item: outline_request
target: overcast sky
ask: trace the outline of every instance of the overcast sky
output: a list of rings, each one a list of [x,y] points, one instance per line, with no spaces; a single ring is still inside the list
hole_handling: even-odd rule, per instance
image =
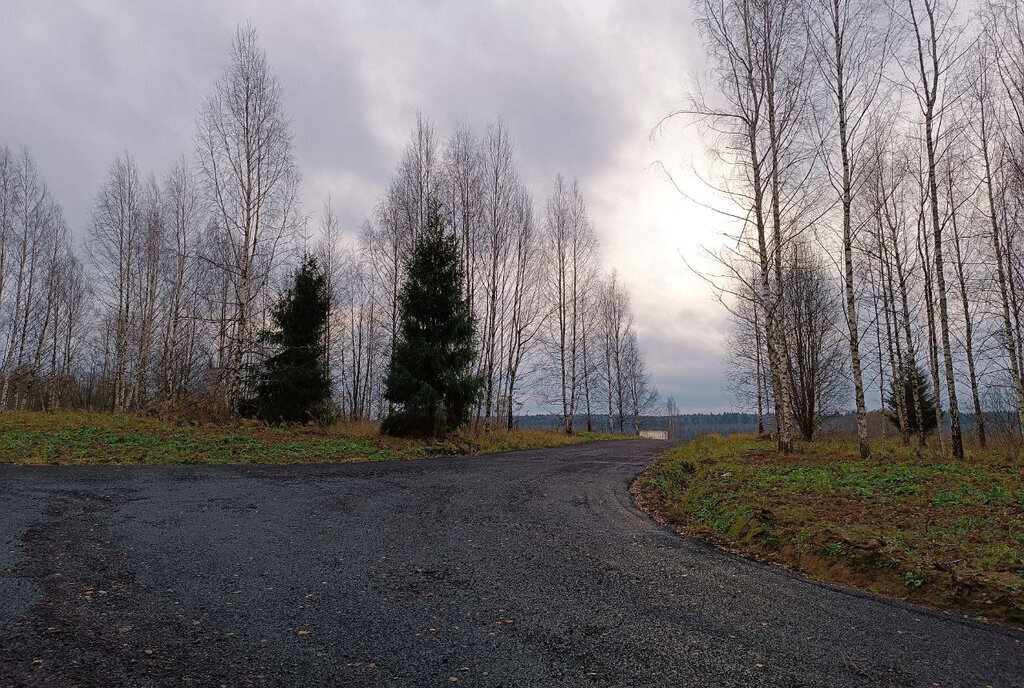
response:
[[[606,267],[618,269],[632,294],[640,339],[662,396],[673,396],[684,411],[719,411],[731,408],[721,371],[724,313],[682,261],[700,262],[700,244],[713,244],[720,219],[680,196],[657,165],[662,163],[679,175],[703,161],[704,150],[693,131],[674,124],[652,139],[650,130],[675,107],[699,67],[702,53],[685,0],[510,0],[318,2],[195,1],[3,0],[0,4],[0,142],[29,146],[77,235],[83,234],[93,196],[110,163],[123,150],[131,151],[142,169],[162,176],[178,155],[191,153],[196,112],[225,62],[236,25],[250,19],[283,86],[286,109],[292,120],[307,212],[314,214],[329,192],[347,231],[355,232],[384,189],[420,109],[444,139],[459,119],[481,130],[498,115],[504,116],[518,145],[522,170],[537,200],[543,200],[557,172],[579,179],[588,202]]]

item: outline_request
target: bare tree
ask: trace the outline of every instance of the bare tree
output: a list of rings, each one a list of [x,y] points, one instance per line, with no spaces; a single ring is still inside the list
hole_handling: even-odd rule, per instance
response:
[[[627,395],[624,369],[626,341],[633,328],[633,316],[628,292],[623,288],[616,272],[612,272],[600,287],[599,306],[599,324],[598,329],[602,341],[603,365],[602,371],[604,379],[608,410],[608,432],[615,432],[617,422],[619,434],[625,432],[627,404]]]
[[[876,137],[873,147],[874,159],[868,173],[874,229],[874,249],[878,270],[871,273],[875,276],[873,285],[877,292],[875,298],[877,320],[878,297],[881,296],[881,308],[885,324],[885,348],[891,380],[895,380],[898,388],[905,388],[904,374],[908,371],[904,363],[904,353],[900,339],[901,335],[900,320],[897,310],[896,283],[893,277],[894,254],[899,255],[899,244],[890,245],[890,228],[894,238],[898,232],[890,209],[891,187],[887,184],[885,155],[877,149],[881,139]],[[895,395],[895,410],[904,444],[909,444],[909,426],[905,395]],[[885,387],[882,357],[880,352],[880,403],[885,404]],[[898,263],[897,267],[902,275],[903,265]]]
[[[71,396],[75,388],[74,367],[80,354],[85,333],[89,323],[86,302],[87,290],[83,265],[71,252],[69,243],[64,249],[57,276],[52,333],[52,342],[49,386],[45,408],[55,410],[74,401]]]
[[[988,62],[988,58],[993,52],[998,56],[1002,55],[1003,49],[993,24],[1000,13],[991,11],[985,14],[989,20],[976,50],[975,65],[968,86],[971,111],[977,116],[969,119],[973,127],[973,141],[981,156],[981,175],[984,192],[984,210],[988,220],[988,233],[991,243],[1003,330],[1003,338],[1016,405],[1019,427],[1024,430],[1024,383],[1021,363],[1015,343],[1016,339],[1011,317],[1007,266],[1001,239],[1001,220],[997,198],[998,194],[996,178],[1000,170],[999,160],[994,160],[992,120],[995,101]],[[998,59],[996,64],[1005,64],[1004,60]]]
[[[97,195],[90,226],[88,247],[91,264],[98,277],[97,294],[105,311],[107,325],[112,328],[113,384],[112,408],[116,412],[127,410],[129,403],[129,384],[131,377],[129,358],[133,324],[136,319],[135,302],[137,274],[134,269],[134,262],[140,230],[141,212],[141,193],[138,171],[133,159],[126,153],[115,160],[109,171],[107,179]]]
[[[15,219],[18,215],[18,197],[16,191],[18,173],[17,168],[17,161],[7,144],[1,144],[0,149],[0,308],[5,313],[8,309],[8,300],[7,286],[15,232],[14,227]],[[12,325],[12,332],[4,336],[5,351],[0,376],[0,410],[5,410],[13,360],[12,356],[13,325],[18,320],[16,311],[10,321]]]
[[[62,288],[66,263],[71,259],[70,234],[59,205],[53,203],[46,227],[45,245],[46,255],[42,268],[43,276],[42,300],[37,309],[35,317],[36,322],[34,351],[27,365],[26,378],[22,384],[19,406],[23,403],[33,403],[26,398],[35,391],[35,402],[40,408],[45,408],[49,400],[49,385],[45,384],[44,370],[47,359],[46,350],[51,344],[56,347],[53,335],[60,326]],[[52,372],[54,359],[50,356]]]
[[[798,216],[806,210],[803,201],[809,162],[805,144],[801,140],[807,113],[808,87],[806,34],[796,1],[773,3],[744,0],[707,0],[697,5],[698,20],[709,52],[712,76],[717,84],[717,99],[698,93],[689,107],[676,113],[696,117],[715,135],[711,153],[729,169],[719,189],[737,208],[724,214],[736,220],[742,229],[729,239],[737,246],[729,254],[744,263],[752,257],[759,270],[756,292],[764,319],[764,332],[780,451],[792,451],[792,411],[790,401],[790,371],[787,365],[788,336],[780,320],[784,247],[798,234]],[[735,278],[736,269],[730,256],[719,257],[729,273],[726,282]],[[720,292],[728,292],[730,286],[718,284]]]
[[[199,116],[196,140],[199,167],[217,217],[218,228],[224,240],[223,261],[216,266],[224,271],[230,284],[230,321],[227,399],[235,414],[245,393],[243,375],[245,360],[254,354],[255,311],[277,265],[280,250],[290,241],[296,227],[298,173],[294,160],[291,133],[281,100],[281,89],[251,24],[238,27],[232,46],[230,60]]]
[[[545,229],[545,246],[548,267],[547,290],[552,301],[549,332],[549,346],[558,381],[558,393],[564,430],[568,435],[574,432],[574,420],[578,406],[578,387],[581,374],[583,299],[587,281],[593,274],[593,262],[596,249],[596,239],[589,221],[582,194],[576,181],[570,186],[559,174],[548,199]]]
[[[344,267],[339,223],[330,196],[321,208],[319,224],[320,236],[313,252],[325,277],[326,289],[331,306],[331,311],[325,327],[325,346],[328,370],[333,373],[335,361],[334,349],[337,345],[339,327],[335,311],[340,300],[340,291],[343,279],[341,272]]]
[[[630,406],[630,415],[633,427],[633,435],[639,435],[641,429],[643,416],[656,406],[659,398],[659,394],[651,379],[645,363],[645,359],[640,349],[636,333],[631,330],[626,336],[624,342],[624,350],[622,355],[624,383]]]
[[[199,240],[207,212],[197,180],[183,157],[172,169],[165,180],[162,195],[164,221],[166,225],[164,243],[165,260],[163,266],[164,298],[165,302],[158,378],[161,395],[166,399],[182,400],[189,389],[197,362],[196,342],[201,315],[199,311],[201,271]]]
[[[147,406],[151,368],[151,360],[156,326],[158,290],[161,285],[161,260],[164,243],[165,229],[160,192],[155,180],[152,176],[143,189],[139,239],[135,255],[132,260],[133,268],[137,273],[135,283],[137,290],[136,300],[139,313],[137,328],[136,370],[131,382],[128,405],[141,408]]]
[[[948,208],[947,213],[951,228],[953,266],[963,319],[963,344],[968,370],[968,378],[972,397],[976,434],[980,447],[984,449],[987,444],[984,415],[982,410],[975,353],[974,326],[968,293],[969,252],[975,243],[972,236],[964,229],[963,209],[970,200],[970,194],[957,193],[957,187],[969,185],[963,169],[966,165],[959,165],[960,169],[955,172],[952,158],[946,166],[946,200]],[[954,182],[954,176],[959,176],[958,183]]]
[[[728,306],[730,325],[726,333],[726,351],[725,362],[727,373],[727,386],[735,402],[745,409],[755,410],[757,416],[758,433],[765,433],[767,409],[771,402],[770,373],[766,370],[767,364],[763,323],[757,290],[758,279],[756,266],[751,263],[740,269],[746,272],[737,272],[736,286],[732,289],[734,300]]]
[[[822,158],[830,184],[837,198],[840,214],[844,294],[852,377],[854,386],[859,449],[862,459],[870,456],[867,429],[867,418],[862,369],[853,254],[855,238],[853,203],[859,202],[864,179],[862,171],[864,154],[869,142],[869,116],[880,94],[889,50],[888,30],[891,20],[883,10],[884,5],[874,0],[816,0],[812,3],[810,23],[811,46],[824,83],[829,105],[817,120],[824,142]]]
[[[840,307],[841,299],[834,283],[829,279],[824,264],[806,249],[796,244],[791,251],[785,277],[784,311],[791,342],[789,367],[793,370],[791,394],[795,424],[804,440],[811,440],[824,418],[836,412],[841,399],[848,391],[846,384],[846,361],[842,354],[842,342],[838,335],[842,312]]]
[[[483,417],[489,420],[495,410],[496,397],[502,386],[506,317],[506,307],[515,252],[517,206],[521,199],[520,181],[517,172],[513,145],[504,122],[500,119],[488,128],[483,147],[483,172],[482,275],[483,311],[480,318],[482,343],[481,353],[484,384]]]
[[[44,408],[54,400],[53,384],[60,341],[57,336],[67,312],[66,303],[74,297],[67,285],[75,261],[71,253],[70,233],[60,205],[51,195],[44,179],[29,151],[23,147],[15,156],[6,145],[0,145],[0,354],[0,409],[36,407]]]
[[[344,414],[351,420],[366,420],[372,418],[380,396],[382,371],[384,361],[382,357],[388,346],[390,333],[377,293],[381,287],[359,248],[343,256],[336,289],[336,337],[339,343],[334,366],[336,372],[340,401]]]
[[[887,151],[884,141],[891,133],[885,128],[876,131],[872,185],[880,231],[889,250],[884,255],[891,258],[888,265],[896,269],[896,284],[899,294],[898,305],[894,297],[894,328],[902,333],[905,347],[903,360],[905,364],[895,374],[905,385],[907,372],[917,370],[916,352],[913,333],[910,303],[912,256],[907,239],[909,221],[907,217],[908,197],[908,179],[912,176],[907,155],[901,150],[895,152]],[[912,385],[917,418],[923,417],[923,405],[916,385]],[[925,443],[925,434],[922,423],[918,423],[918,442],[922,447]],[[888,279],[892,281],[891,270]],[[899,317],[895,314],[898,307]]]
[[[905,70],[921,114],[924,138],[927,193],[934,255],[935,289],[937,293],[939,328],[945,371],[947,395],[950,408],[952,450],[954,458],[963,458],[964,453],[950,340],[950,332],[944,266],[943,225],[940,221],[937,170],[941,132],[941,118],[945,105],[943,98],[947,78],[958,60],[957,47],[951,36],[956,29],[952,26],[953,9],[942,0],[906,0],[906,19],[912,34],[912,53],[907,61],[913,65]]]
[[[448,141],[444,151],[443,198],[443,209],[448,212],[450,225],[460,242],[467,300],[471,310],[475,312],[476,304],[475,298],[478,260],[481,250],[481,230],[483,226],[484,174],[484,160],[479,141],[468,125],[459,123]]]
[[[521,188],[517,199],[514,220],[515,234],[509,291],[507,334],[504,398],[506,427],[511,430],[514,425],[514,415],[519,406],[517,396],[525,386],[524,364],[533,351],[543,323],[543,306],[541,290],[542,269],[540,263],[541,255],[535,223],[532,199],[525,188]]]
[[[669,439],[678,439],[679,435],[678,424],[679,409],[673,397],[669,396],[667,400],[665,409],[667,418],[667,429]]]
[[[418,111],[415,126],[407,146],[395,181],[397,185],[400,220],[411,241],[414,241],[427,225],[430,208],[439,196],[441,183],[439,176],[440,169],[437,140],[432,123]]]

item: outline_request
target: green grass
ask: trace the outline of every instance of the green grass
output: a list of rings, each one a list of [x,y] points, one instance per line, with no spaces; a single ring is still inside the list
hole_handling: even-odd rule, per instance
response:
[[[74,411],[54,413],[0,413],[0,465],[124,465],[329,463],[398,460],[450,454],[471,454],[551,447],[620,437],[596,433],[579,433],[570,437],[561,433],[536,430],[461,432],[442,442],[381,437],[373,424],[338,424],[326,427],[275,428],[249,421],[226,425],[166,421],[139,415],[98,413]]]
[[[1024,462],[1009,453],[972,451],[966,460],[955,461],[897,444],[875,444],[871,460],[860,460],[854,443],[834,441],[798,444],[796,452],[787,458],[776,453],[770,439],[710,436],[672,449],[637,480],[641,502],[665,521],[686,532],[705,537],[735,551],[790,566],[816,578],[930,604],[975,616],[1024,625]]]

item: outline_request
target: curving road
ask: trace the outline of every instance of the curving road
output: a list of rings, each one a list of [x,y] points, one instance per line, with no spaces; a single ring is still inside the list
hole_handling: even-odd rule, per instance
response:
[[[1024,634],[830,588],[726,554],[664,530],[634,508],[626,486],[663,444],[632,441],[478,457],[325,467],[7,468],[0,470],[0,685],[77,686],[223,685],[470,686],[1024,686]]]

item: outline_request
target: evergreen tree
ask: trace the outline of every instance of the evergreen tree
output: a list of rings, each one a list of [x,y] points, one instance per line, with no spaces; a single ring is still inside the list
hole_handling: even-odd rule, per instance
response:
[[[385,397],[394,407],[382,424],[382,432],[393,435],[442,436],[468,421],[471,406],[477,401],[483,381],[472,373],[472,364],[475,359],[473,315],[463,293],[463,274],[456,238],[445,229],[439,210],[435,207],[430,210],[426,229],[418,236],[407,264],[407,278],[401,289],[399,334],[393,350],[386,381]]]
[[[935,405],[930,386],[920,368],[912,368],[908,367],[900,379],[892,379],[889,393],[885,400],[885,414],[888,420],[897,428],[902,430],[896,408],[897,395],[902,394],[907,414],[908,432],[912,435],[919,432],[918,410],[914,390],[915,385],[923,409],[924,421],[924,431],[927,435],[936,429]]]
[[[264,340],[278,348],[278,353],[266,359],[260,367],[252,409],[257,416],[270,422],[327,422],[330,418],[331,385],[326,356],[325,334],[330,305],[325,276],[314,258],[307,255],[294,276],[293,284],[272,309],[271,316],[274,327],[263,335]]]

